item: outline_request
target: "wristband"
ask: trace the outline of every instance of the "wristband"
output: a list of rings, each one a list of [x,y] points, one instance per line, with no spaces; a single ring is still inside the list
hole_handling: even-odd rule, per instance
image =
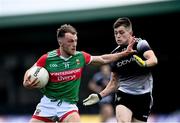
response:
[[[144,67],[148,67],[146,61],[145,62]]]
[[[102,97],[98,92],[97,94],[100,101],[102,98]]]

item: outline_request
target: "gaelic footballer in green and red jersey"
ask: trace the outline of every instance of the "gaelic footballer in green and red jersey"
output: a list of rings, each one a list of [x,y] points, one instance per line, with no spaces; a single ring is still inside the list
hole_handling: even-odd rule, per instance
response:
[[[46,68],[49,73],[49,81],[47,85],[43,88],[41,90],[42,93],[49,98],[54,99],[62,100],[74,104],[72,103],[76,103],[78,101],[79,91],[80,82],[81,80],[82,70],[85,65],[90,63],[91,59],[91,55],[85,52],[81,51],[76,51],[75,55],[71,56],[68,58],[62,57],[59,49],[57,49],[47,53],[40,57],[36,64],[38,66]]]

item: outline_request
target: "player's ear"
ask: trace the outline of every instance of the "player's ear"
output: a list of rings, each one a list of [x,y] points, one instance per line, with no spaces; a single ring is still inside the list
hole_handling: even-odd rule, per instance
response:
[[[57,38],[59,46],[60,44],[61,46],[62,42],[60,38],[59,38]]]

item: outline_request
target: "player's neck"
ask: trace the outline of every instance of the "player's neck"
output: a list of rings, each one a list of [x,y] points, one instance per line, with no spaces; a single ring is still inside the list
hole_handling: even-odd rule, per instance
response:
[[[67,58],[68,58],[72,55],[67,54],[61,47],[59,49],[62,57]]]

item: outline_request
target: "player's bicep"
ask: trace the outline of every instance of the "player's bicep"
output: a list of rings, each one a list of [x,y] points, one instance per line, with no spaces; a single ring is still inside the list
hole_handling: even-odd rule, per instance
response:
[[[153,60],[151,61],[157,62],[157,58],[154,53],[153,50],[149,50],[145,52],[144,52],[143,56],[148,60]]]

